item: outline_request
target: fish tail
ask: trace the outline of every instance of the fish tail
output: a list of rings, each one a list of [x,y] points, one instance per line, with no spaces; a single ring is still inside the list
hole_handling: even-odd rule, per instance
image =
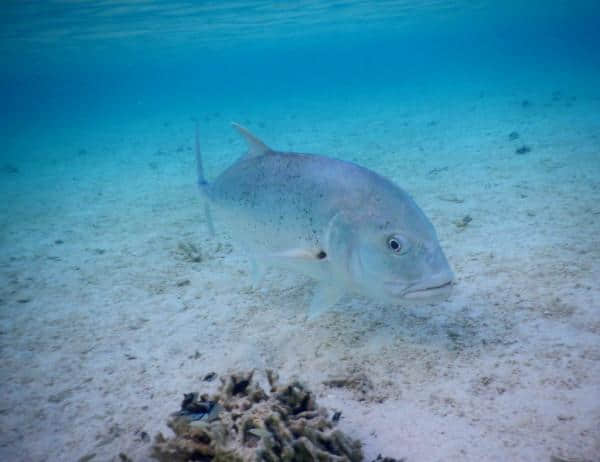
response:
[[[204,207],[205,217],[209,231],[211,235],[215,234],[209,201],[208,191],[209,185],[205,178],[200,146],[199,122],[196,122],[195,131],[195,146],[197,170],[197,182],[204,200]]]

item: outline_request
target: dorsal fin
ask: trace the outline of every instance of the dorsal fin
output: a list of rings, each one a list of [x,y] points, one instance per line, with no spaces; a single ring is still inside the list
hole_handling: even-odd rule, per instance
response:
[[[257,157],[265,154],[273,150],[265,144],[251,133],[244,127],[232,121],[232,126],[239,132],[246,141],[248,146],[248,153],[245,155],[248,157]]]

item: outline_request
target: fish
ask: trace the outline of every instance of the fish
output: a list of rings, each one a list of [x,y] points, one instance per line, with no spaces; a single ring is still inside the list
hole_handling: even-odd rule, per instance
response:
[[[210,233],[215,234],[214,221],[228,229],[233,248],[243,250],[251,263],[252,283],[259,287],[268,268],[291,270],[318,281],[308,311],[309,318],[315,318],[349,294],[359,294],[387,304],[433,303],[446,299],[452,291],[454,274],[441,247],[434,226],[410,195],[392,181],[373,171],[354,163],[316,154],[278,151],[271,148],[240,124],[231,124],[247,143],[248,151],[210,183],[205,178],[200,146],[200,128],[196,124],[196,147],[197,179],[203,203],[206,222]]]

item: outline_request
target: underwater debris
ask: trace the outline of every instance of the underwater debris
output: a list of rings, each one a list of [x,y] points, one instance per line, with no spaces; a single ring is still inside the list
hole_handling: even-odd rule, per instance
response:
[[[356,394],[356,398],[360,401],[365,401],[373,389],[373,384],[369,377],[364,373],[357,373],[359,374],[354,374],[344,377],[338,377],[323,381],[323,384],[332,388],[344,388],[354,392]]]
[[[464,199],[452,194],[447,194],[443,195],[437,195],[438,199],[443,200],[441,201],[451,202],[459,204],[464,202]]]
[[[467,226],[472,220],[472,217],[469,215],[465,215],[462,219],[454,221],[455,226],[461,230],[464,230]]]
[[[288,461],[303,460],[347,462],[363,461],[361,444],[335,429],[324,408],[318,406],[312,392],[299,382],[294,381],[286,385],[277,385],[275,373],[267,372],[271,390],[268,395],[255,380],[252,372],[232,374],[224,379],[217,393],[212,396],[191,393],[185,395],[180,409],[167,424],[175,433],[175,437],[167,438],[160,433],[156,436],[152,457],[162,462],[181,462],[193,460],[214,461]]]
[[[511,140],[512,141],[517,139],[521,137],[520,136],[518,132],[514,131],[512,131],[508,136],[509,140]]]
[[[200,249],[191,243],[180,242],[177,247],[177,253],[182,256],[183,260],[188,262],[197,263],[202,262],[202,255]]]
[[[217,375],[215,372],[210,372],[204,376],[202,380],[208,382],[209,382],[215,379]]]
[[[516,153],[520,155],[526,154],[527,153],[531,151],[531,149],[529,146],[523,145],[515,150]]]
[[[147,432],[140,429],[135,431],[136,438],[136,442],[137,441],[144,443],[149,443],[151,440],[150,436]]]
[[[204,419],[207,421],[211,421],[217,418],[221,408],[215,401],[210,401],[206,395],[198,396],[198,393],[192,392],[193,393],[184,394],[184,398],[181,404],[181,410],[176,415],[184,418],[191,422]]]
[[[388,457],[384,457],[380,454],[379,454],[376,459],[375,459],[371,462],[405,462],[406,460],[405,458],[397,459]]]

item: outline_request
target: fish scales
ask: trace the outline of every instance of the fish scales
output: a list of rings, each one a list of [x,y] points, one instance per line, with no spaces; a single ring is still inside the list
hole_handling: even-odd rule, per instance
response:
[[[436,296],[447,296],[453,279],[453,274],[440,247],[432,224],[408,193],[385,177],[356,164],[319,155],[274,151],[241,126],[233,124],[250,146],[248,153],[228,168],[209,185],[203,177],[202,162],[197,141],[198,180],[205,202],[209,227],[213,228],[210,211],[214,211],[219,224],[227,227],[236,247],[246,251],[252,263],[255,283],[259,283],[267,267],[286,267],[312,277],[319,281],[310,309],[311,316],[317,315],[347,293],[365,294],[388,302],[399,303],[408,299],[432,300]]]

